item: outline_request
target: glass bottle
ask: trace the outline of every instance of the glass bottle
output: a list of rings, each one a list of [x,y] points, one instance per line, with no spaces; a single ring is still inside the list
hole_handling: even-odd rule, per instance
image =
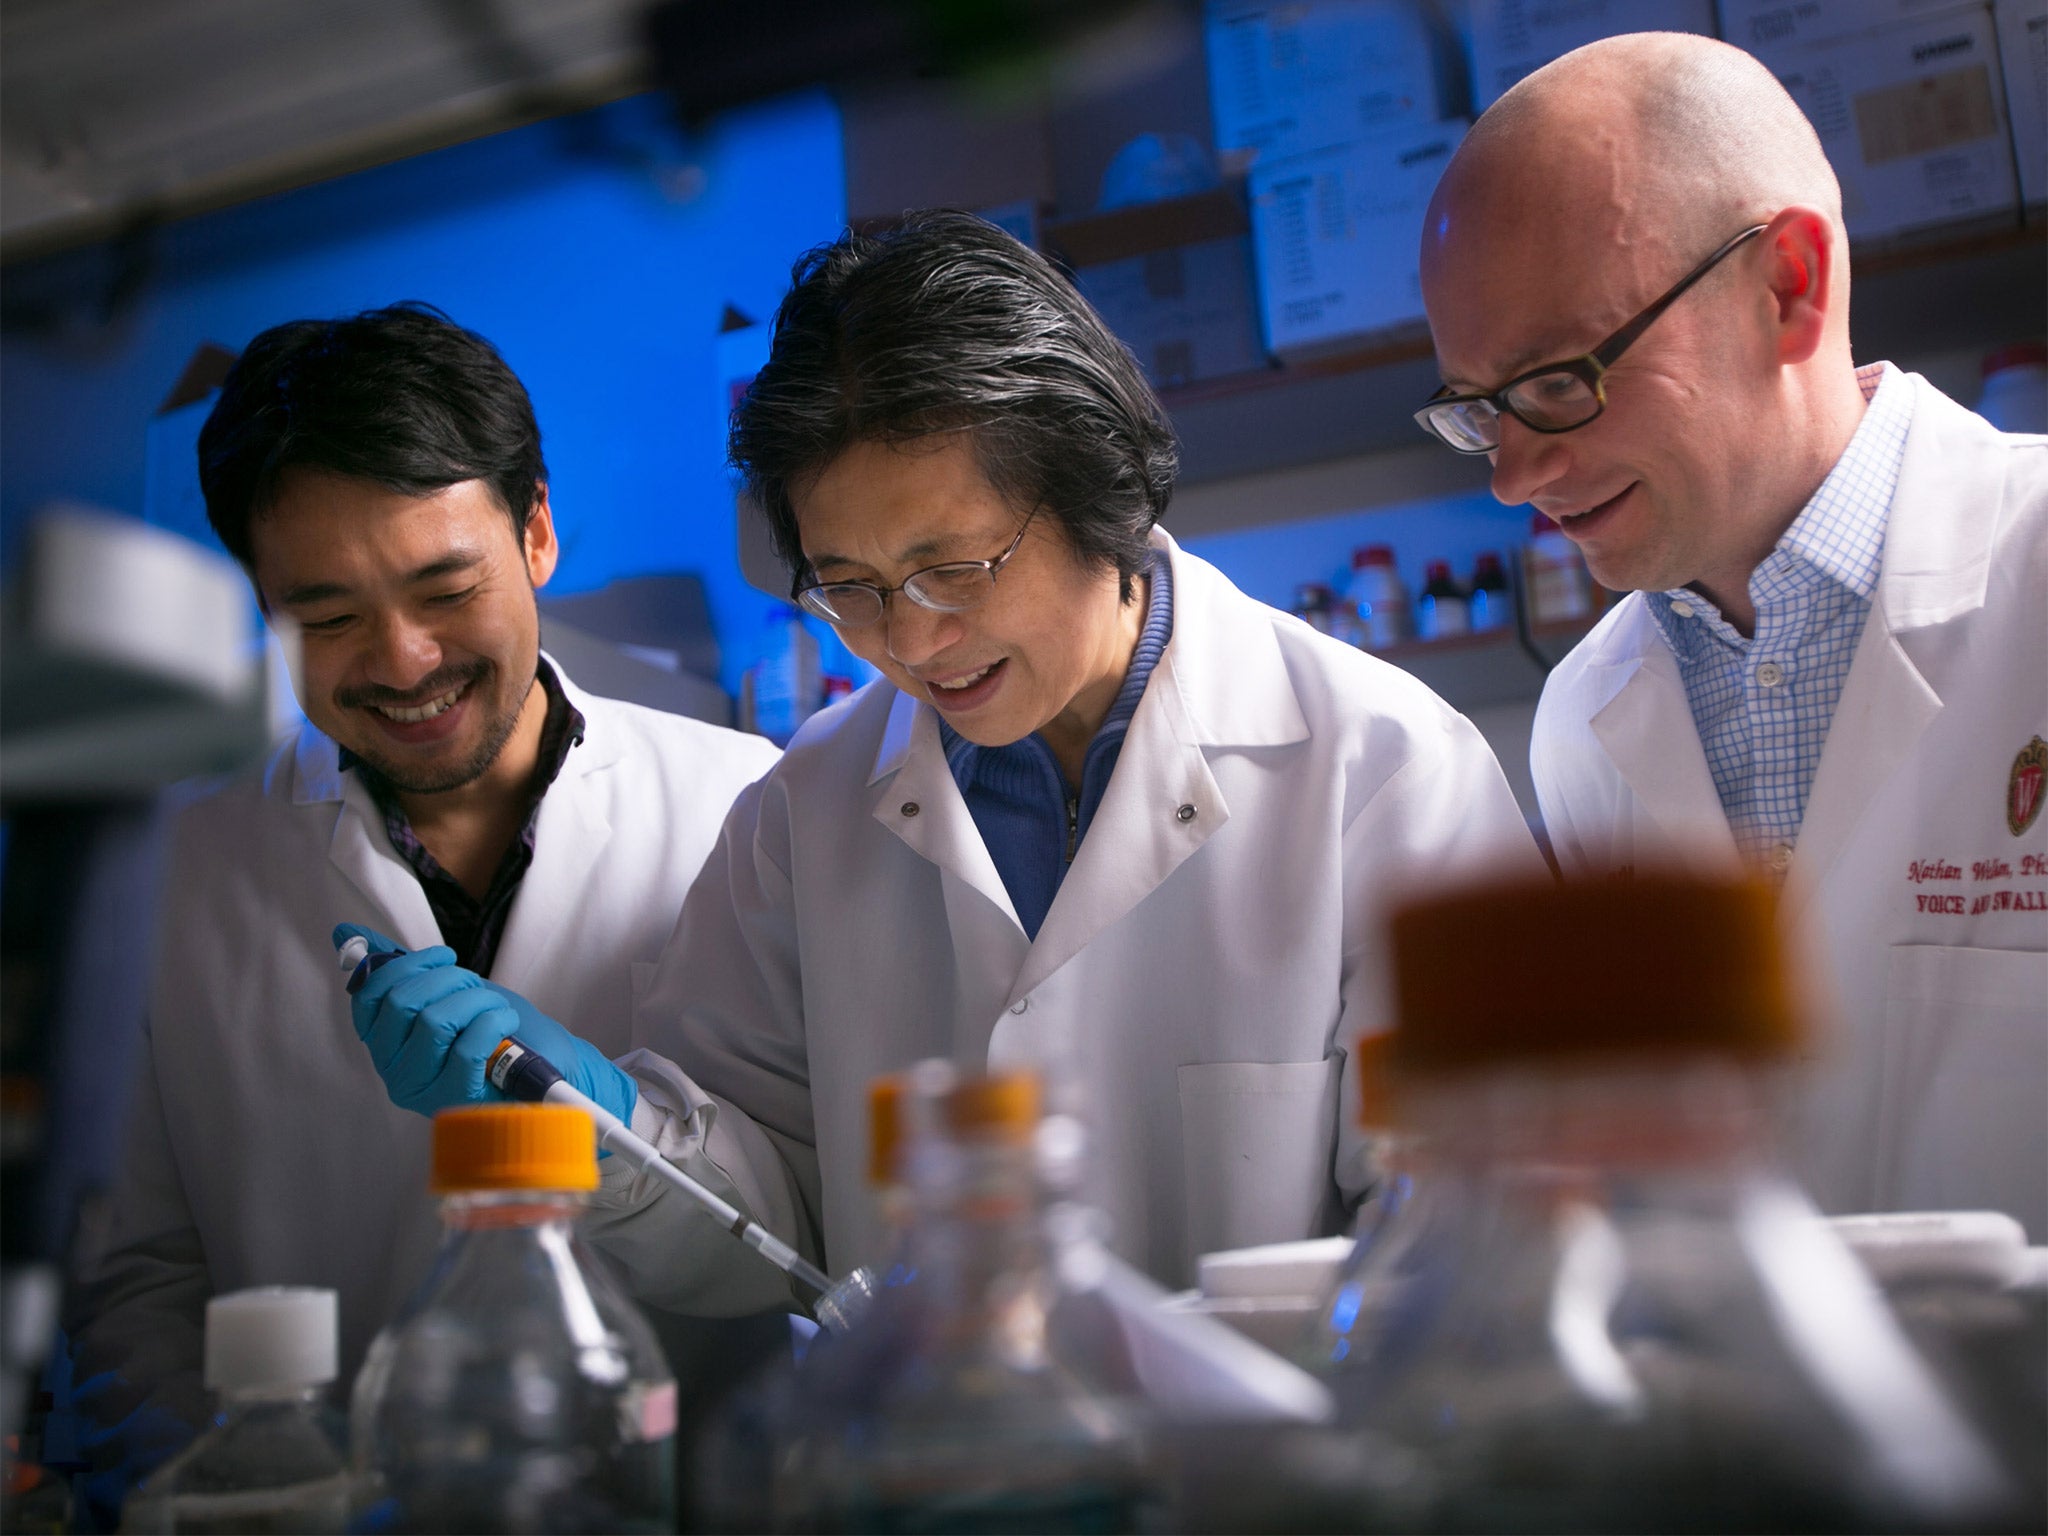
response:
[[[154,1474],[131,1496],[123,1513],[123,1532],[340,1532],[347,1528],[353,1490],[335,1416],[322,1399],[336,1372],[336,1293],[330,1289],[266,1287],[219,1295],[208,1302],[205,1321],[204,1380],[222,1399],[216,1425]]]
[[[1522,552],[1525,591],[1528,603],[1527,617],[1532,627],[1584,624],[1597,615],[1593,583],[1577,547],[1553,520],[1537,512],[1531,518],[1530,537]]]
[[[1336,634],[1338,627],[1337,606],[1335,597],[1330,587],[1321,583],[1302,583],[1297,586],[1289,611],[1322,634]]]
[[[1484,551],[1477,556],[1468,597],[1470,628],[1475,633],[1511,628],[1514,623],[1513,599],[1507,574],[1498,551]]]
[[[1397,913],[1392,933],[1400,1019],[1390,1047],[1402,1114],[1430,1147],[1428,1215],[1404,1249],[1357,1278],[1389,1282],[1343,1410],[1376,1471],[1353,1491],[1353,1523],[1372,1530],[1850,1530],[1939,1528],[2010,1520],[2014,1484],[1915,1350],[1869,1277],[1775,1164],[1769,1148],[1774,1076],[1803,1044],[1766,891],[1639,874],[1631,882],[1556,887],[1549,881],[1444,895]]]
[[[1058,1324],[1060,1238],[1048,1225],[1066,1203],[1048,1200],[1039,1173],[1040,1087],[1029,1073],[963,1079],[943,1062],[913,1067],[901,1090],[895,1177],[906,1194],[906,1217],[867,1316],[847,1335],[818,1341],[796,1375],[776,1459],[775,1524],[789,1529],[915,1531],[1123,1531],[1137,1528],[1148,1492],[1143,1429],[1127,1398],[1101,1383],[1104,1363]]]
[[[1360,1089],[1359,1123],[1370,1139],[1370,1154],[1379,1176],[1356,1215],[1352,1248],[1336,1274],[1301,1363],[1328,1378],[1341,1406],[1356,1387],[1371,1357],[1380,1311],[1405,1271],[1428,1217],[1429,1181],[1421,1139],[1398,1115],[1388,1067],[1392,1036],[1383,1032],[1356,1042]]]
[[[1367,650],[1382,650],[1415,637],[1408,593],[1397,571],[1393,549],[1384,543],[1355,548],[1352,558],[1352,574],[1345,598],[1355,617],[1354,643]]]
[[[1433,640],[1466,634],[1471,628],[1469,604],[1465,592],[1452,575],[1449,561],[1428,562],[1424,589],[1415,606],[1415,632],[1418,639]]]
[[[382,1496],[371,1521],[380,1529],[415,1531],[670,1531],[675,1525],[673,1446],[677,1413],[677,1388],[649,1325],[585,1246],[575,1226],[588,1192],[597,1186],[595,1130],[586,1114],[563,1106],[509,1104],[448,1109],[435,1117],[432,1179],[446,1233],[433,1270],[414,1297],[374,1342],[355,1386],[351,1421],[356,1465]]]

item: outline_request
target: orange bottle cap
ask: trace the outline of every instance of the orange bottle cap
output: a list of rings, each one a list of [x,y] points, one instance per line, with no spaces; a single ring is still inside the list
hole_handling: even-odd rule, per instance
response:
[[[879,1187],[898,1182],[895,1159],[903,1137],[904,1080],[898,1075],[884,1075],[872,1079],[869,1085],[869,1154],[868,1176],[870,1184]]]
[[[578,1108],[548,1104],[494,1104],[445,1109],[434,1117],[430,1190],[437,1195],[493,1191],[587,1191],[598,1187],[596,1128],[590,1116]]]
[[[1355,1054],[1359,1075],[1358,1124],[1368,1131],[1385,1131],[1397,1124],[1391,1068],[1394,1035],[1388,1031],[1359,1038],[1356,1043]]]
[[[1025,1140],[1035,1132],[1042,1110],[1042,1091],[1038,1075],[1027,1071],[1002,1071],[983,1076],[962,1076],[950,1062],[936,1059],[916,1063],[902,1073],[875,1077],[869,1084],[869,1180],[877,1186],[899,1183],[902,1175],[897,1163],[906,1143],[921,1130],[941,1131],[948,1136],[968,1140]]]
[[[1026,1071],[1010,1071],[959,1080],[942,1101],[943,1124],[956,1136],[974,1139],[1027,1139],[1037,1127],[1041,1111],[1041,1086],[1037,1075]]]
[[[1396,1075],[1625,1054],[1711,1053],[1760,1060],[1788,1058],[1804,1038],[1768,887],[1748,882],[1708,882],[1672,874],[1640,874],[1619,882],[1516,881],[1471,887],[1414,903],[1395,913],[1391,922],[1399,1023],[1389,1050]]]

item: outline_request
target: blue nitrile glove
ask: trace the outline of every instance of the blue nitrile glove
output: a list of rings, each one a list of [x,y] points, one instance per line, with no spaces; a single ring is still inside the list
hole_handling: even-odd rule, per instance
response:
[[[487,987],[480,976],[456,965],[453,951],[443,945],[403,954],[372,972],[351,999],[352,1021],[395,1105],[426,1115],[457,1105],[506,1102],[486,1078],[487,1061],[502,1039],[520,1032],[520,1019],[505,995]],[[360,925],[340,924],[332,935],[337,950],[352,936],[362,936],[375,954],[397,949],[388,938]]]
[[[365,1040],[395,1102],[431,1115],[435,1109],[462,1103],[504,1102],[504,1096],[481,1075],[498,1042],[511,1034],[550,1063],[580,1092],[629,1124],[637,1099],[637,1084],[595,1048],[540,1011],[524,997],[452,964],[453,952],[437,946],[390,961],[373,971],[353,1000],[356,1031]],[[443,977],[450,1001],[433,1001],[433,1012],[420,1012],[421,1021],[433,1026],[444,1010],[449,1019],[467,1007],[509,1009],[515,1017],[507,1022],[495,1009],[486,1014],[497,1032],[489,1041],[454,1037],[442,1090],[463,1096],[431,1098],[425,1107],[403,1100],[371,1034],[380,1028],[402,1036],[409,1027],[402,1019],[380,1023],[380,1015],[397,1008],[427,1009],[428,995],[377,989],[392,972]],[[352,936],[363,936],[374,955],[398,949],[389,939],[361,925],[341,924],[332,933],[337,950]],[[470,1091],[466,1062],[473,1051],[479,1051],[475,1091]],[[455,999],[454,991],[480,989],[485,998]],[[430,999],[442,999],[444,992],[435,989]]]
[[[518,1040],[557,1068],[573,1087],[630,1126],[637,1099],[636,1081],[607,1058],[598,1048],[570,1032],[564,1025],[539,1011],[528,999],[487,980],[484,985],[515,1009],[519,1021]]]

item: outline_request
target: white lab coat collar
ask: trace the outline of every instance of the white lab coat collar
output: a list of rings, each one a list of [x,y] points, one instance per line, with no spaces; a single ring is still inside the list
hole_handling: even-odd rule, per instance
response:
[[[1829,744],[1812,787],[1785,900],[1796,909],[1839,856],[1869,800],[1911,752],[1920,735],[1941,712],[1941,700],[1914,663],[1901,636],[1978,611],[1985,601],[1993,542],[2004,496],[2005,456],[1981,451],[1996,444],[1996,430],[1911,373],[1913,412],[1886,530],[1878,593],[1830,728]],[[1724,818],[1676,661],[1639,595],[1633,595],[1595,632],[1584,683],[1594,691],[1591,730],[1649,815],[1684,845],[1720,860],[1735,857],[1734,837]]]
[[[1983,451],[1996,445],[2000,434],[1979,416],[1949,399],[1916,373],[1906,375],[1916,397],[1887,529],[1879,586],[1879,602],[1894,633],[1946,621],[1984,606],[1994,537],[2001,524],[2007,461],[2004,455]]]
[[[973,915],[953,909],[971,889],[1007,918],[1020,966],[1012,996],[1021,998],[1140,901],[1229,819],[1229,810],[1207,762],[1207,751],[1303,742],[1310,731],[1272,629],[1272,614],[1235,590],[1211,565],[1183,552],[1164,530],[1154,529],[1151,543],[1171,561],[1175,607],[1173,631],[1131,722],[1095,824],[1029,952],[1010,899],[944,757],[935,709],[900,692],[894,697],[869,778],[873,816],[949,877],[947,901],[957,932]]]
[[[1913,753],[1944,707],[1941,697],[1912,658],[1915,632],[1976,614],[1985,603],[1995,533],[2002,521],[2008,455],[1996,452],[1997,430],[1914,375],[1907,375],[1916,397],[1887,528],[1877,596],[1830,726],[1828,744],[1814,778],[1784,899],[1788,913],[1801,910],[1848,847],[1870,802]]]
[[[1150,543],[1171,562],[1175,607],[1173,630],[1130,728],[1134,732],[1152,696],[1170,691],[1176,696],[1175,728],[1183,721],[1188,740],[1205,748],[1283,745],[1307,739],[1310,733],[1271,627],[1270,616],[1236,591],[1214,567],[1182,550],[1164,529],[1154,528]],[[943,757],[935,709],[898,692],[869,777],[871,784],[902,770],[914,755]]]

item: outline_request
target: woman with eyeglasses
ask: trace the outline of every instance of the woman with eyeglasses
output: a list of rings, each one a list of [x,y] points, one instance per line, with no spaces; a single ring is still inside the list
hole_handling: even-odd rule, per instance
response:
[[[1356,1038],[1386,1025],[1378,913],[1390,894],[1479,864],[1539,858],[1499,767],[1477,730],[1411,677],[1249,598],[1160,529],[1177,465],[1173,434],[1132,358],[1052,265],[991,225],[965,214],[926,214],[881,237],[849,235],[804,257],[776,321],[771,358],[734,414],[730,451],[790,571],[793,596],[884,677],[805,724],[776,768],[741,796],[636,1007],[636,1053],[614,1068],[639,1130],[836,1274],[878,1257],[882,1229],[865,1177],[867,1082],[925,1057],[1041,1069],[1054,1107],[1079,1114],[1116,1249],[1163,1282],[1185,1283],[1200,1252],[1338,1232],[1371,1179],[1346,1080]],[[644,1299],[694,1313],[787,1302],[776,1275],[680,1199],[610,1173],[591,1234],[627,1264]]]

